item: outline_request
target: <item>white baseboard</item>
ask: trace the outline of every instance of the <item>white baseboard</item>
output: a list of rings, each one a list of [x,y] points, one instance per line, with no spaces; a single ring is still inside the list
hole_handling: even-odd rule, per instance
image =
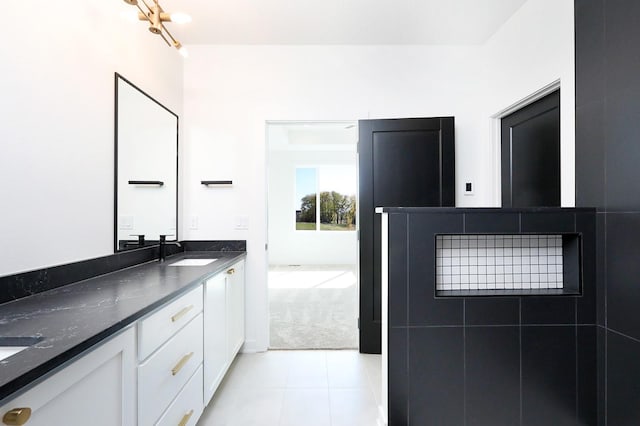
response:
[[[252,353],[263,352],[267,350],[266,348],[259,348],[257,345],[255,340],[246,340],[240,349],[241,354],[242,353]]]

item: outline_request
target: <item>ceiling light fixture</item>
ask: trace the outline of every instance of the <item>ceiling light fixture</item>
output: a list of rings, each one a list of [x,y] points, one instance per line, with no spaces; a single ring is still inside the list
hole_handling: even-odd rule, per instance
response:
[[[172,22],[180,24],[191,22],[191,18],[188,14],[182,13],[166,13],[158,3],[158,0],[152,0],[151,7],[146,0],[139,0],[146,7],[147,11],[142,8],[138,0],[123,0],[128,4],[138,7],[138,20],[149,21],[149,31],[153,33],[161,36],[168,46],[175,47],[183,57],[187,57],[188,53],[179,41],[174,38],[164,25],[165,22]]]

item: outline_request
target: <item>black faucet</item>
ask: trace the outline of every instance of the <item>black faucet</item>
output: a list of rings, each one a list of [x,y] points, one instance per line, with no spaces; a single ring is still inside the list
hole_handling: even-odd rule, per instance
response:
[[[159,259],[158,257],[159,262],[164,262],[166,259],[166,246],[169,245],[176,245],[177,247],[181,247],[181,244],[178,242],[167,242],[165,238],[169,235],[160,235],[159,238]]]

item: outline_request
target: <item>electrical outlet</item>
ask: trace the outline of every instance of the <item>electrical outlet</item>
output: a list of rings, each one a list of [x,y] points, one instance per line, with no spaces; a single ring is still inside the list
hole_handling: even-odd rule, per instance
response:
[[[119,221],[119,229],[124,230],[133,230],[134,228],[134,217],[132,216],[120,216]]]
[[[198,225],[198,216],[192,216],[190,217],[189,228],[191,230],[197,230],[199,226]]]

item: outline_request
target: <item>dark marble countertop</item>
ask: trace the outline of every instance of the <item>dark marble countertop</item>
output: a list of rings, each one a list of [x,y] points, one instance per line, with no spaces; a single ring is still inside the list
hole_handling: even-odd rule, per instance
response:
[[[210,252],[188,252],[169,257],[164,263],[150,262],[54,289],[0,305],[0,338],[13,337],[41,337],[41,341],[15,355],[0,361],[0,405],[18,393],[26,390],[93,346],[130,325],[149,312],[195,287],[205,279],[220,272],[245,256],[246,252]],[[186,258],[215,258],[219,260],[205,266],[170,266],[173,262]]]

